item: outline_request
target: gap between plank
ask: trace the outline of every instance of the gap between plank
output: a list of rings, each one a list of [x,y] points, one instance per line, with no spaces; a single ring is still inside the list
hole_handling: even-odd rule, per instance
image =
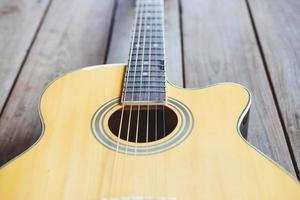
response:
[[[265,55],[263,49],[258,33],[255,22],[250,5],[249,0],[245,0],[250,19],[253,29],[257,45],[258,45],[259,52],[261,56],[263,64],[271,90],[272,94],[275,104],[277,112],[278,113],[280,122],[284,133],[284,138],[285,136],[287,146],[291,157],[292,162],[296,175],[297,179],[300,180],[299,168],[298,167],[295,157],[287,130],[284,122],[283,117],[276,94],[270,73],[268,67],[268,66]]]
[[[108,56],[110,49],[111,43],[114,27],[116,15],[116,13],[118,6],[118,0],[114,0],[114,6],[112,11],[113,11],[111,16],[111,20],[109,28],[108,36],[108,40],[106,45],[106,49],[104,59],[104,63],[107,63]]]
[[[183,84],[183,88],[186,88],[186,84],[185,69],[185,64],[184,49],[183,32],[183,21],[182,17],[183,13],[182,8],[182,0],[178,0],[179,10],[179,21],[180,35],[181,49],[182,65],[182,74]]]
[[[14,79],[13,83],[5,100],[2,108],[0,111],[0,117],[1,117],[3,113],[6,108],[7,103],[8,103],[12,93],[14,89],[18,79],[21,73],[29,55],[33,46],[35,42],[39,32],[43,24],[47,14],[51,5],[53,0],[49,0],[48,5],[47,5],[45,10],[38,25],[36,30],[31,41],[23,59],[20,66],[18,71],[17,72],[16,76]]]

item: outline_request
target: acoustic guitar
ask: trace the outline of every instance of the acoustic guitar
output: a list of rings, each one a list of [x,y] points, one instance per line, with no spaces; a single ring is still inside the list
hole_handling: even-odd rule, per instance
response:
[[[136,0],[136,14],[130,46],[128,64],[122,64],[93,66],[69,73],[52,82],[43,93],[39,108],[43,129],[40,139],[24,153],[0,168],[0,200],[7,200],[176,200],[300,200],[300,185],[290,175],[247,142],[242,136],[246,131],[251,98],[249,91],[243,86],[233,83],[223,83],[199,89],[185,89],[177,87],[167,82],[165,70],[164,41],[163,0]]]

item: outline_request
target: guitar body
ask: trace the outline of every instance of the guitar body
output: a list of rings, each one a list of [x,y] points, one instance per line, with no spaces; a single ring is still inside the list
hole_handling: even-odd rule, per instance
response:
[[[147,199],[152,196],[156,200],[164,199],[181,200],[214,200],[223,199],[230,200],[279,199],[300,200],[300,185],[276,165],[248,144],[240,135],[239,129],[250,106],[250,96],[247,90],[239,85],[229,83],[216,85],[201,89],[183,89],[167,84],[167,96],[173,104],[169,106],[177,114],[177,125],[173,132],[161,140],[146,144],[137,144],[140,151],[136,151],[133,145],[124,141],[120,142],[124,148],[114,146],[115,137],[109,130],[107,120],[113,111],[121,107],[117,102],[121,92],[125,67],[121,65],[105,65],[86,68],[66,75],[53,82],[42,95],[40,107],[41,116],[43,123],[43,133],[38,142],[23,154],[7,164],[0,169],[0,199],[7,200],[21,200],[28,199],[32,200],[51,199],[94,200],[117,199]],[[102,137],[103,132],[109,134]],[[131,149],[131,153],[125,153]]]

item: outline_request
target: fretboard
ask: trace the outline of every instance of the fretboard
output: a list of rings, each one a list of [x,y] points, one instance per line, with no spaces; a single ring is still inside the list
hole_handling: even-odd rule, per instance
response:
[[[166,90],[165,83],[166,79],[165,74],[165,57],[164,53],[165,49],[164,38],[164,13],[163,0],[136,0],[136,13],[131,42],[128,62],[124,79],[124,82],[122,94],[122,103],[126,105],[136,105],[159,104],[164,104],[166,100]]]

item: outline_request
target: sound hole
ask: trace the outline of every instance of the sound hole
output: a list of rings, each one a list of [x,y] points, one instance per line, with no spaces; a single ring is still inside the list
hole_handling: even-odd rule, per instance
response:
[[[115,136],[119,137],[123,140],[131,142],[143,143],[156,141],[161,139],[165,137],[171,133],[175,129],[178,122],[178,119],[176,114],[173,110],[166,106],[140,106],[140,108],[137,106],[125,106],[123,113],[122,123],[121,123],[122,109],[115,111],[110,117],[108,123],[110,129]],[[120,133],[119,134],[120,122],[122,125]]]

